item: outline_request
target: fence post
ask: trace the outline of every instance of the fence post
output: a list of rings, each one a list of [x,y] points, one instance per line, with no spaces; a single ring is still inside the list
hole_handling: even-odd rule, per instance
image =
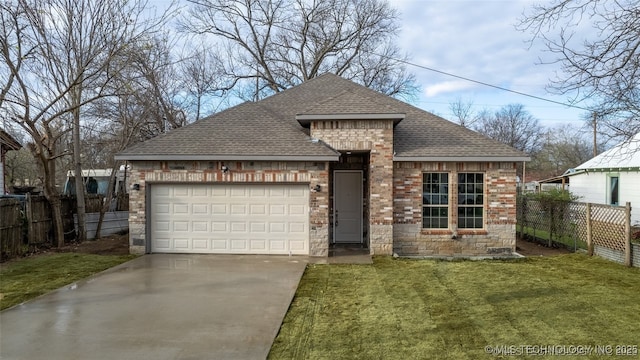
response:
[[[589,256],[593,256],[594,249],[593,245],[592,236],[592,232],[591,211],[591,203],[587,203],[586,206],[586,212],[587,240],[587,244],[588,252]]]
[[[32,198],[31,194],[27,193],[26,198],[25,215],[27,222],[27,236],[28,244],[30,245],[34,243],[35,242],[33,239],[34,235],[33,216],[33,209]]]
[[[631,203],[626,201],[625,210],[625,266],[632,266],[631,259]]]
[[[526,201],[524,196],[519,196],[517,199],[518,203],[520,204],[519,209],[519,221],[517,221],[519,224],[520,231],[519,232],[519,239],[523,239],[524,237],[524,225],[526,210]]]
[[[553,234],[555,211],[555,202],[551,200],[551,204],[549,207],[549,218],[548,216],[549,232],[548,247],[552,248],[553,244],[553,238],[554,232]]]

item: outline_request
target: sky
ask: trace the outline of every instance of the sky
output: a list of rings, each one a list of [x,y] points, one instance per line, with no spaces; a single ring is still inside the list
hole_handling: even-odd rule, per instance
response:
[[[391,6],[400,12],[401,29],[397,39],[401,51],[409,55],[411,63],[515,91],[567,104],[569,97],[552,94],[546,90],[546,86],[559,68],[559,65],[541,64],[541,59],[551,60],[541,43],[529,44],[530,35],[514,28],[524,11],[529,11],[536,2],[550,2],[548,0],[388,0]],[[580,129],[585,123],[586,111],[535,99],[452,77],[414,66],[408,66],[407,70],[414,74],[421,89],[413,105],[450,120],[455,119],[449,108],[451,103],[459,100],[465,103],[473,103],[472,111],[478,112],[485,109],[494,112],[509,104],[522,104],[529,113],[539,120],[541,125],[549,128],[569,124]],[[166,7],[171,0],[151,0],[149,4],[161,8]],[[186,0],[179,0],[180,6],[187,6]]]
[[[558,69],[559,65],[541,64],[541,59],[550,60],[550,56],[540,43],[529,45],[530,34],[516,30],[515,25],[524,11],[530,11],[534,0],[390,0],[390,4],[400,11],[402,28],[399,37],[399,47],[409,54],[412,63],[486,83],[567,104],[568,96],[555,95],[548,92],[545,87]],[[543,101],[477,84],[409,65],[408,70],[415,74],[418,83],[421,87],[421,93],[414,105],[448,119],[454,119],[449,108],[450,104],[458,99],[466,103],[472,101],[474,111],[485,109],[493,112],[508,104],[516,103],[524,105],[526,110],[539,120],[542,125],[549,128],[568,123],[580,128],[584,123],[585,111]]]

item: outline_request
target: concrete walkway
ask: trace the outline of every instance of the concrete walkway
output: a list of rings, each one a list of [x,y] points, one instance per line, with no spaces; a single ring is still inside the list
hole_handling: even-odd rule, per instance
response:
[[[101,274],[0,313],[0,358],[4,360],[16,359],[265,359],[294,294],[307,262],[307,257],[211,255],[157,255],[144,256],[111,269]]]

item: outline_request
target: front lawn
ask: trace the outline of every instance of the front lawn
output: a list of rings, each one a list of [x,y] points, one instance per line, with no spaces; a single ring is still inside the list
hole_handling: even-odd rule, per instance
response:
[[[528,353],[534,359],[544,351],[555,351],[563,356],[578,351],[592,355],[579,358],[600,358],[596,354],[615,355],[617,351],[629,350],[636,355],[625,358],[636,358],[640,342],[640,269],[626,267],[597,258],[579,254],[503,261],[447,261],[395,259],[387,257],[376,258],[373,265],[309,265],[269,355],[269,359],[444,359],[519,358]]]
[[[98,255],[78,253],[62,253],[58,254],[43,255],[11,261],[0,266],[0,310],[5,309],[36,297],[119,264],[135,258],[131,255]]]

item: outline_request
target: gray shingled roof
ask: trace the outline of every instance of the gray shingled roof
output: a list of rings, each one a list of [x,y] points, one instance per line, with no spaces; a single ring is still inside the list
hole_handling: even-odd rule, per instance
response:
[[[124,160],[204,160],[265,159],[280,160],[311,159],[329,161],[338,159],[338,153],[321,142],[313,142],[308,133],[296,120],[296,116],[306,116],[340,114],[404,114],[404,119],[397,124],[394,131],[395,161],[429,160],[438,161],[515,161],[528,159],[526,155],[508,146],[410,105],[332,74],[325,74],[255,103],[244,103],[184,127],[132,146],[119,153],[116,158]]]

